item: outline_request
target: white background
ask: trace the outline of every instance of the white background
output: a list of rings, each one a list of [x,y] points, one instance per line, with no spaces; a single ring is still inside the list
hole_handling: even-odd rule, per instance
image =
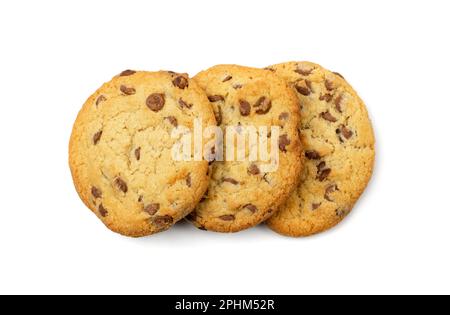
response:
[[[450,198],[449,157],[450,93],[449,1],[233,1],[17,1],[0,1],[0,140],[0,293],[120,293],[185,294],[450,293]],[[198,231],[186,222],[165,233],[142,239],[128,239],[112,233],[81,203],[73,187],[67,161],[67,147],[73,121],[84,100],[105,81],[126,68],[149,70],[168,69],[193,74],[217,63],[234,63],[258,67],[289,60],[310,60],[341,73],[353,84],[367,104],[375,127],[377,139],[377,158],[376,171],[370,186],[348,219],[332,231],[306,239],[292,239],[279,236],[263,226],[234,235],[225,235]]]

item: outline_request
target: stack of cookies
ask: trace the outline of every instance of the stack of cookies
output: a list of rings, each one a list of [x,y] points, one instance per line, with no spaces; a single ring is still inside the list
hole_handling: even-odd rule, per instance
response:
[[[374,164],[374,135],[367,111],[362,101],[342,76],[309,62],[290,62],[259,69],[230,65],[215,66],[198,74],[192,79],[187,75],[169,71],[151,72],[124,71],[96,91],[83,106],[73,128],[69,149],[70,166],[76,189],[82,200],[111,230],[127,236],[140,237],[167,230],[177,222],[185,218],[202,230],[221,232],[237,232],[266,222],[269,227],[280,234],[297,237],[316,234],[337,225],[349,213],[369,182]]]

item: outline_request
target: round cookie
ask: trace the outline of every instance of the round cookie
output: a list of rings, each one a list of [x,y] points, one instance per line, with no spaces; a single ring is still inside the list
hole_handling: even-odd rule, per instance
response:
[[[304,148],[304,156],[305,164],[300,183],[296,191],[274,216],[267,221],[269,227],[280,234],[297,237],[315,234],[326,230],[338,224],[349,213],[369,182],[373,170],[375,154],[374,146],[375,142],[371,123],[363,101],[340,74],[331,72],[316,64],[305,62],[291,62],[272,66],[267,69],[285,79],[297,93],[301,107],[301,137]]]
[[[205,93],[187,75],[170,72],[138,72],[127,70],[106,83],[87,100],[80,112],[74,125],[69,147],[69,162],[76,190],[84,203],[113,231],[128,236],[138,237],[153,234],[167,229],[192,211],[206,191],[209,179],[208,172],[208,161],[175,161],[172,157],[172,148],[177,139],[170,136],[177,125],[192,129],[194,118],[203,118],[203,128],[216,125],[214,114]]]
[[[248,145],[245,154],[245,160],[217,160],[217,152],[213,152],[216,160],[212,165],[212,173],[208,192],[194,212],[188,217],[198,228],[219,232],[237,232],[256,225],[270,217],[279,206],[286,201],[297,185],[301,170],[301,155],[302,149],[298,131],[299,119],[299,109],[297,97],[284,80],[268,71],[233,65],[218,65],[198,74],[194,79],[205,90],[214,109],[218,123],[223,131],[225,140],[232,130],[239,133],[253,127],[258,131],[258,136],[264,138],[269,142],[265,149],[270,148],[270,157],[278,156],[278,167],[266,168],[269,163],[259,155],[257,159],[251,160]],[[224,158],[232,147],[236,150],[237,141],[232,145],[224,145]],[[267,127],[267,135],[260,131],[259,127]],[[276,157],[271,161],[277,161]]]

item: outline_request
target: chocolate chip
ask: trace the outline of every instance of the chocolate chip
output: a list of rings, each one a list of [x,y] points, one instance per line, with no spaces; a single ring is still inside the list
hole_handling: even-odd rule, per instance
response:
[[[106,101],[107,100],[105,96],[104,95],[100,95],[97,99],[96,102],[96,106],[97,106],[102,102]]]
[[[233,215],[223,215],[218,218],[224,221],[233,221],[235,220],[235,216]]]
[[[191,109],[193,105],[191,104],[187,104],[189,103],[185,102],[181,97],[178,102],[181,108],[184,108]]]
[[[189,86],[189,82],[186,76],[181,75],[179,76],[178,76],[172,81],[173,85],[181,89],[184,89]]]
[[[161,110],[164,107],[165,103],[165,95],[160,93],[154,93],[147,97],[146,104],[149,109],[155,112],[157,112]]]
[[[317,166],[318,173],[323,170],[326,166],[326,162],[322,161],[323,162],[320,162]]]
[[[123,94],[128,95],[133,95],[137,92],[136,91],[134,88],[125,86],[126,85],[121,85],[120,88],[120,90]]]
[[[271,72],[275,72],[275,69],[269,67],[265,67],[267,68],[264,68],[264,70],[271,71]]]
[[[169,121],[169,123],[175,127],[178,127],[178,120],[173,116],[169,116],[164,118]]]
[[[288,137],[287,135],[283,135],[279,137],[279,147],[282,152],[287,152],[287,148],[286,147],[291,144],[291,142]]]
[[[208,96],[209,101],[212,102],[224,101],[226,99],[223,96],[219,95],[210,95],[212,96]]]
[[[318,209],[321,205],[321,203],[313,203],[312,205],[312,209],[313,211]]]
[[[334,102],[336,109],[339,113],[342,113],[342,108],[341,103],[343,99],[342,95],[339,95],[335,100]]]
[[[218,106],[217,109],[217,111],[214,111],[215,116],[217,123],[217,124],[219,127],[222,123],[223,119],[222,110],[220,106]]]
[[[333,200],[329,195],[336,191],[337,190],[338,190],[337,186],[335,185],[331,185],[327,187],[325,191],[324,198],[328,201],[333,202]]]
[[[141,147],[137,147],[139,148],[136,148],[134,152],[136,160],[139,161],[141,156]]]
[[[251,107],[250,103],[244,100],[239,100],[240,110],[241,115],[244,116],[249,116],[251,111]]]
[[[96,187],[94,185],[91,189],[91,193],[94,198],[102,198],[102,191]]]
[[[304,76],[308,76],[312,73],[313,69],[307,69],[309,70],[303,69],[297,68],[299,69],[297,69],[293,71],[299,74]]]
[[[166,228],[173,224],[173,219],[172,217],[168,215],[163,215],[165,216],[158,216],[153,219],[153,223],[159,228]]]
[[[253,175],[258,175],[260,174],[260,170],[258,166],[255,164],[251,164],[248,168],[248,174]]]
[[[152,216],[156,214],[159,210],[160,208],[160,204],[158,203],[152,203],[154,204],[150,204],[144,207],[144,212],[145,212]]]
[[[94,145],[98,145],[97,144],[100,140],[102,136],[103,131],[98,131],[95,135],[94,133],[93,140]]]
[[[340,130],[341,130],[342,135],[348,140],[349,139],[353,136],[353,132],[345,126],[343,125]]]
[[[319,153],[317,151],[313,150],[307,150],[309,151],[305,151],[305,156],[310,160],[319,160],[321,157]]]
[[[230,75],[229,75],[225,77],[222,82],[226,82],[231,80],[233,77]]]
[[[337,217],[342,218],[343,218],[348,215],[349,211],[348,209],[336,209],[335,212]]]
[[[318,98],[322,101],[330,102],[332,100],[333,96],[332,94],[327,93],[322,95]]]
[[[333,82],[328,80],[325,80],[325,86],[328,91],[331,91],[335,89],[334,86]]]
[[[192,179],[191,174],[188,174],[187,178],[186,179],[186,185],[189,187],[193,186],[192,185]]]
[[[289,113],[285,112],[281,113],[279,116],[279,120],[283,120],[282,121],[288,120],[289,116]]]
[[[242,88],[244,86],[241,84],[236,84],[232,86],[234,87],[233,88],[237,90]]]
[[[311,93],[310,89],[306,87],[298,85],[295,85],[295,87],[298,92],[299,93],[305,96],[309,96]]]
[[[244,208],[249,210],[253,213],[255,213],[259,210],[258,209],[255,205],[251,204],[248,204],[243,207]]]
[[[122,192],[127,193],[128,189],[128,187],[124,180],[119,177],[118,176],[115,180],[115,184]]]
[[[327,111],[328,112],[324,112],[320,114],[320,117],[330,122],[337,122],[337,120],[331,113]]]
[[[270,99],[264,96],[263,96],[258,99],[259,100],[255,103],[254,107],[257,108],[256,112],[258,115],[262,115],[267,114],[270,110],[272,106],[272,103]]]
[[[108,215],[108,211],[107,210],[103,205],[104,204],[100,204],[98,210],[100,214],[102,217],[106,217]]]
[[[136,73],[136,71],[130,70],[127,70],[123,71],[121,74],[120,72],[120,76],[130,76]]]
[[[143,200],[143,196],[141,194],[138,199],[138,201],[140,204]]]
[[[224,178],[223,177],[222,182],[226,182],[229,183],[233,185],[238,185],[239,183],[239,182],[232,178]]]
[[[317,177],[318,180],[322,182],[327,179],[327,178],[330,174],[331,173],[331,169],[329,168],[324,168],[326,169],[322,169],[319,173]]]

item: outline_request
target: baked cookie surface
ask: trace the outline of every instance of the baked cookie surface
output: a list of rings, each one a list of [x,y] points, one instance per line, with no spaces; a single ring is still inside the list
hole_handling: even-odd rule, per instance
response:
[[[268,226],[278,233],[293,237],[307,236],[324,231],[338,224],[349,213],[369,182],[373,171],[375,155],[375,140],[370,120],[364,104],[353,89],[340,74],[331,72],[316,64],[305,62],[291,62],[272,66],[265,69],[285,79],[297,93],[300,100],[301,112],[301,137],[304,148],[304,156],[305,164],[300,183],[296,191],[274,216],[267,221]]]
[[[219,232],[237,232],[254,226],[270,217],[281,204],[285,202],[297,185],[301,169],[301,155],[302,149],[298,131],[299,120],[300,122],[298,100],[295,94],[285,81],[268,71],[233,65],[218,65],[198,74],[194,79],[206,92],[213,107],[219,125],[223,131],[225,140],[230,134],[230,129],[239,134],[251,135],[247,131],[255,128],[259,138],[268,140],[267,146],[270,157],[278,155],[278,166],[273,168],[267,167],[271,163],[259,155],[257,159],[251,159],[248,145],[245,154],[245,160],[230,160],[226,158],[230,148],[236,149],[237,141],[232,145],[224,145],[224,159],[218,161],[216,151],[216,161],[211,164],[211,179],[207,193],[197,208],[188,218],[199,228]],[[260,127],[267,127],[267,134],[261,131]],[[272,131],[272,127],[279,127],[278,131]]]
[[[202,118],[204,128],[216,125],[214,114],[204,92],[187,75],[170,72],[138,72],[127,70],[106,83],[87,100],[80,112],[74,125],[69,146],[69,162],[76,190],[84,203],[99,217],[108,228],[123,235],[137,237],[149,235],[167,229],[192,211],[206,191],[209,179],[207,161],[177,161],[172,158],[172,148],[177,140],[171,137],[173,129],[179,125],[192,129],[194,118]]]

